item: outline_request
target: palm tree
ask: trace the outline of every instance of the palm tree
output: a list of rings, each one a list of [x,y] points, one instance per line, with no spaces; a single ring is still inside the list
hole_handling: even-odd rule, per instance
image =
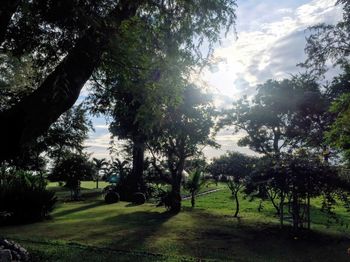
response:
[[[203,187],[203,186],[207,184],[207,181],[205,180],[202,172],[198,170],[196,170],[192,172],[191,171],[190,175],[184,185],[184,188],[190,192],[191,194],[191,205],[193,209],[195,206],[195,197],[198,193]]]
[[[110,173],[113,174],[118,174],[122,180],[126,178],[127,174],[130,173],[129,161],[126,160],[122,161],[120,159],[116,158],[112,163],[110,169]]]
[[[105,168],[108,164],[108,163],[105,158],[100,159],[94,158],[93,157],[93,161],[96,169],[96,189],[98,189],[99,175],[99,174],[101,170],[105,170]]]

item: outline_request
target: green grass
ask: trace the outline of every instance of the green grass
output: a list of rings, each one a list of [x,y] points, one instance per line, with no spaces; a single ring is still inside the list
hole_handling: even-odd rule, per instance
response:
[[[104,181],[99,181],[99,187],[100,188],[96,189],[96,182],[94,181],[82,181],[81,184],[81,194],[83,198],[88,198],[95,197],[101,194],[102,191],[104,187],[105,187],[110,184],[109,183]],[[49,187],[47,188],[56,192],[56,195],[59,200],[66,200],[70,199],[70,193],[68,189],[60,186],[58,182],[50,182],[47,187]]]
[[[264,203],[264,208],[260,213],[256,211],[259,202],[241,199],[241,217],[238,219],[232,218],[234,203],[230,197],[230,191],[223,185],[218,185],[223,190],[197,198],[197,208],[191,210],[189,201],[183,201],[184,210],[180,214],[173,216],[167,214],[163,208],[157,208],[152,204],[137,206],[122,202],[110,205],[104,204],[101,196],[95,196],[79,202],[59,202],[50,220],[28,225],[0,227],[0,234],[18,241],[26,247],[34,254],[36,261],[183,261],[193,259],[197,261],[201,259],[229,261],[349,261],[346,251],[350,246],[349,229],[338,224],[334,224],[329,228],[325,227],[326,218],[318,210],[320,200],[313,200],[313,232],[296,237],[288,228],[281,231],[278,227],[278,220],[274,216],[274,211],[269,203]],[[349,213],[337,206],[337,212],[344,221],[350,223]]]

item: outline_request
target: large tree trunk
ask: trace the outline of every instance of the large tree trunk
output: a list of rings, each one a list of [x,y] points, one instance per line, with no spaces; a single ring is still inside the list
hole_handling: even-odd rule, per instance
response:
[[[122,21],[134,16],[136,9],[128,4],[127,8],[117,8],[117,12],[113,13],[114,21],[114,30],[103,28],[99,30],[96,28],[90,28],[66,57],[46,79],[37,90],[10,109],[0,114],[0,121],[2,125],[0,129],[0,161],[11,158],[16,155],[27,146],[36,138],[46,131],[52,123],[56,121],[60,115],[73,106],[79,96],[81,89],[90,77],[93,71],[99,63],[102,54],[107,47],[110,36],[116,31]]]
[[[8,26],[9,26],[12,16],[16,11],[21,1],[22,0],[2,0],[0,6],[0,47],[3,42],[4,42]]]
[[[180,212],[181,210],[181,188],[182,174],[184,169],[185,159],[181,158],[177,166],[176,170],[172,175],[172,179],[171,204],[170,210],[171,212],[176,214]]]
[[[130,193],[140,192],[138,191],[142,190],[141,186],[143,177],[144,165],[145,142],[142,139],[138,140],[135,139],[134,143],[133,144],[133,162],[132,171],[129,177],[128,181],[128,185],[130,189]]]

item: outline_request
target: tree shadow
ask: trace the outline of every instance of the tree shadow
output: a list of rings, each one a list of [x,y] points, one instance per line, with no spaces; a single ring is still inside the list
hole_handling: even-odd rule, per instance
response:
[[[150,237],[156,234],[156,233],[161,226],[163,224],[173,217],[175,215],[166,211],[162,213],[154,211],[136,211],[132,213],[121,214],[116,216],[105,218],[104,223],[110,224],[110,227],[116,227],[120,229],[118,232],[115,232],[115,236],[111,242],[107,245],[124,249],[143,249],[145,241]]]
[[[95,201],[92,203],[75,208],[70,209],[68,210],[64,210],[53,214],[54,217],[62,217],[74,213],[87,210],[95,207],[100,206],[104,204],[104,201],[100,200],[101,201]]]
[[[135,207],[145,205],[143,204],[138,204],[130,202],[130,204],[129,202],[126,206],[125,204],[125,207]]]

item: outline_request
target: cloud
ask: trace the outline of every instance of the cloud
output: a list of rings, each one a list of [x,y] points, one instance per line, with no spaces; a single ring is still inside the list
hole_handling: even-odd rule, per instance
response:
[[[256,85],[265,81],[270,78],[275,78],[280,79],[296,73],[302,69],[295,67],[297,63],[304,61],[305,57],[304,51],[306,34],[305,30],[310,26],[321,23],[334,23],[341,18],[341,6],[335,6],[335,1],[323,0],[315,0],[296,6],[295,2],[287,1],[268,1],[258,4],[254,1],[239,1],[238,14],[238,25],[237,23],[238,38],[236,41],[232,35],[226,42],[224,46],[216,49],[215,55],[222,58],[226,63],[221,64],[217,72],[212,72],[206,71],[203,76],[213,88],[214,92],[218,90],[223,95],[227,95],[236,98],[245,94],[249,95],[254,93]],[[242,92],[243,85],[248,87]],[[288,4],[285,6],[280,6],[284,3]]]

